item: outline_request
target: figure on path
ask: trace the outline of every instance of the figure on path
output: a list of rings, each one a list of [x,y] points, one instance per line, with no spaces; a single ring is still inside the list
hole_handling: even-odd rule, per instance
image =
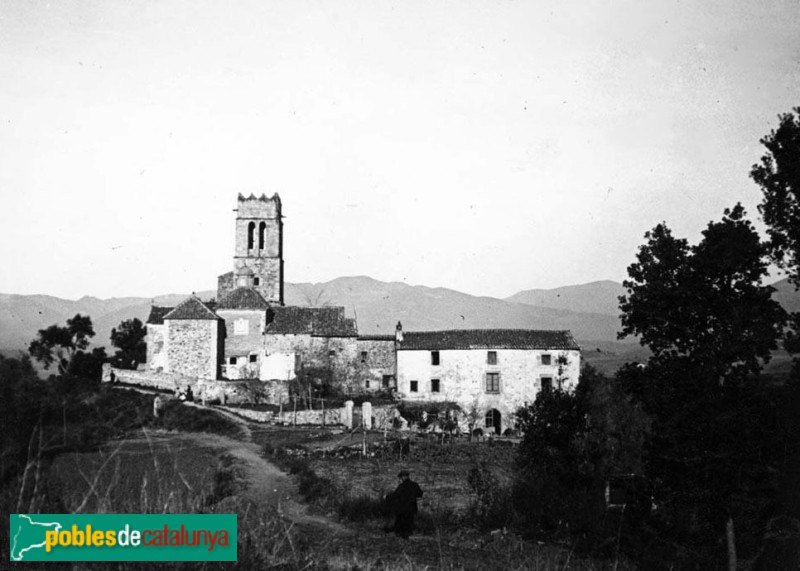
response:
[[[417,503],[417,499],[422,497],[423,493],[419,485],[410,479],[410,473],[406,470],[402,470],[397,474],[401,481],[395,491],[387,495],[386,500],[389,508],[395,515],[395,521],[394,526],[386,529],[386,531],[393,531],[400,537],[408,539],[414,529],[414,518],[418,510]]]

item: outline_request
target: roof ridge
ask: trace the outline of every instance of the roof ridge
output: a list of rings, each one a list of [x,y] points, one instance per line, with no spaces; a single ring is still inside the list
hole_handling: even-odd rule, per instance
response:
[[[168,313],[164,316],[164,320],[171,319],[211,319],[216,320],[220,317],[214,312],[201,300],[194,294],[181,302]]]

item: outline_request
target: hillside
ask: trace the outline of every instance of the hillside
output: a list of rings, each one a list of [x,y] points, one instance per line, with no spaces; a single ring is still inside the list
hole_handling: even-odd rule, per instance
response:
[[[624,292],[620,283],[605,281],[545,290],[525,290],[505,299],[473,296],[449,289],[410,285],[396,282],[383,282],[364,276],[338,278],[324,283],[286,283],[285,299],[286,305],[343,305],[348,315],[356,318],[361,333],[391,333],[399,320],[407,331],[457,328],[499,328],[570,329],[582,346],[587,359],[606,370],[625,360],[644,360],[648,354],[632,339],[617,341],[616,334],[619,329],[617,298]],[[96,331],[95,344],[110,347],[109,332],[123,320],[135,317],[145,321],[152,305],[176,305],[186,294],[169,294],[151,298],[128,297],[103,300],[91,297],[69,300],[43,295],[0,294],[0,351],[7,353],[25,349],[38,330],[54,323],[62,323],[77,313],[91,315]],[[774,284],[776,297],[789,311],[800,311],[800,294],[785,280]],[[204,300],[215,296],[214,290],[196,293]]]

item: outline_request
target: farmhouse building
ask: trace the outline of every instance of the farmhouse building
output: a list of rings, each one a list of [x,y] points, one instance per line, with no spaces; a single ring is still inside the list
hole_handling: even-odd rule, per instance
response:
[[[518,408],[534,401],[538,393],[556,388],[573,389],[578,381],[580,362],[580,349],[569,331],[552,331],[503,329],[402,332],[402,327],[398,324],[396,352],[397,356],[397,388],[400,398],[409,401],[447,401],[457,403],[466,414],[478,415],[478,425],[499,434],[509,428],[514,428],[514,414]]]
[[[283,226],[280,197],[276,194],[271,197],[239,196],[235,225],[235,249],[232,271],[219,276],[216,300],[204,301],[193,295],[174,307],[153,306],[147,322],[147,370],[154,374],[176,374],[185,378],[234,380],[257,379],[276,385],[301,378],[317,384],[328,383],[347,393],[395,390],[400,398],[411,401],[454,401],[465,411],[476,411],[485,418],[486,426],[498,432],[513,426],[513,411],[534,399],[539,391],[559,386],[571,389],[577,381],[580,362],[579,348],[568,331],[482,330],[403,332],[399,323],[396,335],[359,335],[356,320],[346,317],[344,307],[304,307],[284,305]],[[270,395],[285,394],[285,389],[272,389]]]

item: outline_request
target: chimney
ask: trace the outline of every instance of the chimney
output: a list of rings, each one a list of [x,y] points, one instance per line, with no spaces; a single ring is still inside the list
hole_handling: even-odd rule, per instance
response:
[[[396,343],[402,343],[403,341],[403,332],[402,325],[400,321],[399,320],[396,326],[396,332],[395,339]]]

